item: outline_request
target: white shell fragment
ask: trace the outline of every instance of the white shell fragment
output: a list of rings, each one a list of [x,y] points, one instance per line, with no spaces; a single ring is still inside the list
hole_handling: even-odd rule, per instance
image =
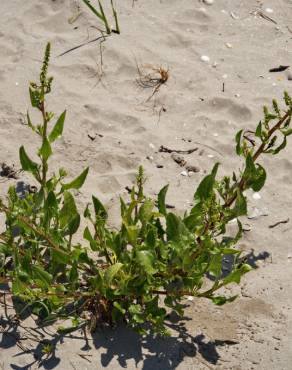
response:
[[[274,12],[273,9],[269,8],[266,8],[265,10],[266,12],[271,14],[272,13]]]
[[[188,176],[188,172],[186,171],[182,171],[180,174],[183,176]]]
[[[262,199],[261,198],[261,197],[260,193],[256,192],[252,195],[253,199],[258,200]]]
[[[233,48],[233,45],[232,44],[227,42],[225,45],[227,48]]]
[[[261,209],[254,207],[251,212],[247,217],[249,218],[247,219],[256,219],[262,216],[268,216],[268,212],[266,208]]]
[[[210,60],[211,59],[207,56],[206,55],[202,55],[200,59],[201,59],[201,61],[208,63]]]
[[[149,142],[149,146],[152,150],[153,149],[155,148],[154,144],[150,143]]]
[[[214,4],[214,0],[203,0],[203,2],[207,5],[213,5]]]

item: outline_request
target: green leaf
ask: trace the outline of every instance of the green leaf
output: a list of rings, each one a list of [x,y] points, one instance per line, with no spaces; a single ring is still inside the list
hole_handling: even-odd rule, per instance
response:
[[[155,258],[153,254],[149,251],[145,250],[140,250],[142,251],[137,251],[136,256],[136,260],[138,264],[142,267],[147,274],[152,275],[156,273],[158,271],[153,267],[155,260]]]
[[[257,127],[255,132],[255,136],[261,139],[262,137],[262,122],[260,121]]]
[[[214,304],[219,306],[224,305],[224,304],[229,302],[229,303],[234,301],[237,297],[237,295],[231,297],[219,296],[212,296],[211,299]]]
[[[234,283],[239,284],[242,276],[246,273],[252,270],[252,268],[251,266],[247,264],[244,264],[237,269],[233,271],[225,278],[223,280],[224,285],[231,284],[229,283]]]
[[[89,241],[91,249],[93,250],[91,251],[98,251],[98,245],[96,241],[97,240],[94,240],[88,227],[86,227],[84,231],[83,236],[87,241]]]
[[[79,214],[75,214],[77,215],[69,222],[68,227],[68,231],[70,235],[74,235],[77,231],[79,229],[80,223],[80,216]]]
[[[38,92],[38,91],[33,90],[30,86],[29,91],[31,103],[32,106],[36,108],[38,108],[40,103],[40,96]]]
[[[158,195],[158,209],[160,213],[166,216],[167,214],[166,204],[165,202],[166,196],[169,186],[170,185],[165,185],[160,191]]]
[[[21,164],[23,170],[26,171],[30,172],[34,174],[37,174],[38,172],[39,165],[30,159],[26,153],[24,148],[25,147],[21,146],[19,151],[19,155]]]
[[[46,162],[51,155],[52,155],[52,151],[51,146],[47,138],[44,138],[42,145],[39,151],[39,154]]]
[[[235,137],[236,145],[236,153],[237,155],[241,155],[242,154],[241,143],[241,139],[243,131],[244,130],[240,130],[239,133],[238,131]]]
[[[95,214],[96,218],[100,218],[104,220],[104,221],[107,220],[108,216],[107,212],[105,208],[101,202],[97,197],[93,196],[92,197],[93,204],[94,206]]]
[[[246,167],[243,175],[245,179],[247,187],[249,187],[255,191],[259,191],[264,186],[266,179],[266,172],[264,168],[259,164],[255,165],[253,160],[251,154],[248,154],[246,158]]]
[[[51,251],[52,258],[56,263],[65,265],[66,264],[70,264],[71,260],[71,256],[67,253],[66,252],[61,250],[62,249],[57,250],[55,249]]]
[[[127,313],[126,312],[126,311],[116,300],[113,304],[114,307],[123,314]]]
[[[146,199],[141,207],[140,206],[139,213],[139,218],[141,222],[144,225],[148,223],[151,218],[153,214],[154,203],[153,202],[151,199]]]
[[[194,196],[195,200],[205,200],[209,198],[213,193],[214,192],[215,178],[218,170],[219,164],[220,163],[216,163],[213,168],[211,174],[207,175],[201,182],[198,187]]]
[[[121,263],[115,263],[115,264],[110,266],[105,272],[104,276],[104,280],[107,285],[109,285],[113,282],[112,281],[119,271],[123,266],[123,264]]]
[[[78,214],[77,209],[74,198],[70,192],[65,191],[64,194],[64,203],[59,215],[60,223],[61,228],[63,228],[69,224],[76,216]]]
[[[62,186],[63,190],[76,189],[80,189],[84,183],[88,174],[89,168],[88,166],[78,177],[71,182],[67,184],[62,184]]]
[[[89,8],[95,15],[103,21],[103,19],[102,14],[101,14],[91,5],[89,0],[82,0]]]
[[[286,147],[287,141],[287,140],[285,135],[284,138],[281,144],[275,149],[274,149],[272,153],[273,155],[277,154]]]
[[[57,138],[61,136],[63,132],[64,123],[66,116],[66,109],[60,116],[51,132],[49,136],[49,139],[50,143],[54,142]]]
[[[133,245],[134,246],[136,245],[139,232],[138,227],[134,225],[130,226],[125,225],[126,231],[127,231],[127,235],[129,240],[129,243]]]
[[[233,217],[237,217],[242,216],[247,214],[247,205],[246,198],[239,189],[237,192],[237,193],[235,205],[233,209],[232,208],[232,213]]]
[[[53,279],[51,275],[40,266],[36,265],[31,265],[31,271],[32,269],[34,279],[38,279],[39,280],[47,287],[49,287],[51,284]]]
[[[35,132],[37,132],[36,128],[32,123],[29,113],[28,111],[27,114],[27,123],[30,128]]]
[[[183,234],[188,234],[188,230],[182,221],[179,217],[172,213],[168,213],[167,215],[166,222],[166,231],[169,242],[170,240],[175,241],[180,241]]]
[[[211,274],[217,278],[219,278],[221,274],[222,268],[222,258],[221,254],[216,254],[212,256],[210,265],[209,266],[209,270]]]

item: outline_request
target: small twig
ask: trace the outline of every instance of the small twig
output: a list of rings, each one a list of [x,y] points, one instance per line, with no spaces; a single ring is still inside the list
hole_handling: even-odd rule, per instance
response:
[[[70,49],[58,55],[57,57],[59,57],[63,56],[68,53],[75,50],[87,45],[91,43],[95,42],[99,40],[103,40],[103,41],[109,36],[105,35],[101,35],[103,36],[100,36],[94,39],[81,44]]]
[[[171,149],[162,145],[161,145],[159,149],[159,152],[173,153],[186,154],[190,154],[198,150],[198,148],[191,149],[187,150],[181,150]]]
[[[281,224],[285,224],[289,222],[289,218],[288,218],[285,220],[279,221],[274,224],[270,225],[269,224],[269,228],[274,228]]]
[[[89,362],[90,363],[92,363],[92,361],[91,361],[86,357],[92,357],[92,355],[88,354],[80,354],[78,353],[79,356],[83,359]]]

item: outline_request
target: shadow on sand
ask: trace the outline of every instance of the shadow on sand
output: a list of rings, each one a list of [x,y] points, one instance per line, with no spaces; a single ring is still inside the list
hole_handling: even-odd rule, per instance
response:
[[[130,329],[122,326],[115,329],[106,328],[100,329],[89,338],[78,335],[70,335],[50,334],[44,329],[35,329],[24,327],[17,322],[10,322],[1,316],[0,321],[1,332],[0,351],[17,346],[17,352],[10,360],[10,368],[17,370],[28,370],[32,368],[43,368],[48,370],[61,367],[65,369],[70,368],[74,369],[73,364],[63,362],[62,355],[58,356],[55,349],[60,350],[64,341],[79,341],[74,346],[79,351],[76,355],[84,359],[85,368],[90,368],[91,357],[85,357],[94,355],[95,368],[129,368],[129,361],[144,370],[168,370],[175,369],[187,357],[194,357],[199,354],[201,359],[212,366],[217,364],[220,357],[217,351],[217,346],[232,345],[238,343],[231,341],[207,341],[203,334],[192,336],[187,330],[184,323],[180,320],[173,320],[167,324],[174,335],[167,337],[141,336]],[[18,359],[26,354],[26,364],[21,366],[17,365]],[[47,355],[43,349],[52,348],[51,354]],[[185,316],[182,320],[189,320]],[[26,347],[29,340],[30,346]]]

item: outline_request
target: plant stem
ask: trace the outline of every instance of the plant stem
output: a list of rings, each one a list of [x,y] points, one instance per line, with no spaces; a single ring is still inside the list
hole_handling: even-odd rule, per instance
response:
[[[290,117],[292,112],[289,110],[269,131],[267,136],[267,140],[263,142],[262,143],[252,157],[253,162],[255,163],[260,155],[263,153],[269,141],[269,140],[274,133],[276,131],[277,131],[286,120],[286,119]],[[223,206],[224,208],[228,208],[229,207],[233,204],[237,197],[237,191],[231,198],[227,200]],[[241,179],[239,182],[237,187],[240,191],[241,192],[245,190],[246,180],[243,175]]]
[[[43,145],[46,139],[47,141],[47,123],[48,123],[46,115],[45,105],[44,98],[40,105],[40,110],[42,114],[43,120],[43,128],[42,137]],[[43,188],[44,192],[46,187],[47,168],[47,162],[43,155],[42,157],[42,175],[41,184]]]

